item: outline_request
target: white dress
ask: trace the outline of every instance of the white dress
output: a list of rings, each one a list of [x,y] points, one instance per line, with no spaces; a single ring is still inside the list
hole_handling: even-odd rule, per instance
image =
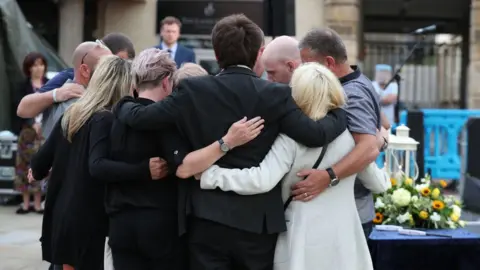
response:
[[[340,181],[338,185],[327,189],[318,196],[308,202],[293,201],[286,210],[287,231],[279,235],[275,253],[274,270],[369,270],[373,269],[370,255],[355,204],[353,188],[356,175],[352,175]],[[267,192],[275,187],[282,180],[282,195],[285,202],[290,195],[291,186],[301,180],[296,174],[300,169],[310,169],[318,158],[323,148],[308,148],[296,142],[285,135],[280,135],[276,140],[270,151],[260,165],[249,169],[224,169],[214,165],[201,175],[201,189],[212,189],[219,188],[225,191],[232,191],[244,195],[251,195]],[[330,144],[321,163],[318,168],[323,169],[330,167],[335,164],[353,149],[355,143],[350,133],[346,131]],[[373,192],[383,192],[391,186],[388,175],[373,163],[359,174],[363,184]]]

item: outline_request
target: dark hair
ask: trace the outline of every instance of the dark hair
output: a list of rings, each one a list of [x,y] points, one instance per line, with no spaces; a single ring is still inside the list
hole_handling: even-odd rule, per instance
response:
[[[223,18],[216,23],[212,31],[212,42],[216,57],[220,68],[225,68],[234,65],[245,65],[253,69],[260,49],[264,42],[264,37],[263,32],[258,25],[257,25],[243,14],[235,14]]]
[[[132,42],[129,38],[129,37],[121,33],[110,33],[102,38],[102,42],[109,48],[112,53],[112,54],[116,54],[120,52],[125,51],[127,52],[129,58],[132,59],[135,57],[135,53],[134,46]]]
[[[331,29],[327,28],[320,29],[319,27],[314,29],[310,30],[300,42],[298,47],[301,49],[307,48],[311,50],[316,54],[324,56],[329,56],[333,57],[336,61],[340,63],[344,63],[347,59],[347,53],[345,45],[338,33]]]
[[[179,28],[181,28],[182,24],[180,20],[178,18],[171,16],[166,16],[161,22],[160,27],[162,27],[166,24],[169,25],[174,24],[178,25]]]
[[[43,54],[42,54],[38,52],[32,52],[28,54],[27,55],[24,59],[23,64],[23,72],[26,77],[30,77],[31,75],[31,73],[30,68],[35,64],[36,60],[41,59],[45,67],[45,73],[47,72],[47,68],[48,68],[46,59]]]

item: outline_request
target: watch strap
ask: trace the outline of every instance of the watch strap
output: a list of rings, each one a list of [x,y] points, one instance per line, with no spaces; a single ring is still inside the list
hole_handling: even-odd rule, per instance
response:
[[[329,175],[329,176],[331,180],[338,179],[332,168],[327,168],[326,170]]]

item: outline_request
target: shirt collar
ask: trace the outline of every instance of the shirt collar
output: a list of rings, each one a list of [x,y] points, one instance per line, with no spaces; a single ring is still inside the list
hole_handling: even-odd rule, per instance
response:
[[[344,84],[350,81],[357,79],[361,74],[361,72],[358,66],[354,65],[352,66],[350,66],[353,70],[354,71],[340,78],[339,77],[339,81],[342,83],[340,84]]]
[[[171,47],[173,48],[170,48],[171,51],[174,55],[176,52],[178,47],[178,43],[176,43]],[[167,45],[162,41],[161,46],[161,47],[163,50],[167,50],[169,49]]]

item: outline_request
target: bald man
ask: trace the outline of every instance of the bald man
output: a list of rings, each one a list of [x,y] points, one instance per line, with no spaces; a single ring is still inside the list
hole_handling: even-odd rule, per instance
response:
[[[83,42],[75,50],[73,54],[74,76],[74,80],[68,80],[64,83],[75,83],[85,88],[88,84],[96,66],[101,57],[107,55],[112,55],[111,51],[101,42]],[[42,134],[44,138],[48,137],[55,124],[68,107],[79,99],[77,98],[73,98],[66,101],[54,104],[49,111],[44,112],[44,116],[43,119],[47,119],[42,124]],[[54,101],[56,101],[56,88],[52,94]]]
[[[261,59],[265,68],[269,80],[275,82],[289,84],[294,70],[302,63],[298,46],[298,41],[292,37],[286,36],[280,36],[269,43],[264,50]]]

